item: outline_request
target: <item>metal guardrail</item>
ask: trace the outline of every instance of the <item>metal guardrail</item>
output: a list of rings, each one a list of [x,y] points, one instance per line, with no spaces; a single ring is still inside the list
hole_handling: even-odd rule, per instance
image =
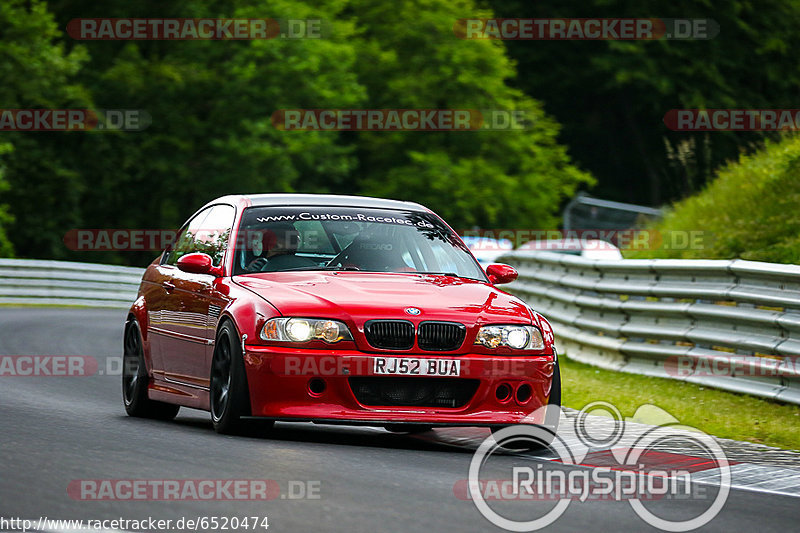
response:
[[[614,370],[681,379],[722,389],[800,404],[800,267],[738,260],[596,260],[549,252],[512,252],[499,259],[518,268],[520,278],[507,289],[519,295],[553,323],[560,350],[573,359]],[[74,262],[0,259],[0,304],[51,305],[127,308],[135,299],[144,269]]]
[[[519,279],[507,288],[525,300],[552,322],[560,349],[572,359],[615,370],[684,380],[717,388],[800,404],[800,266],[733,260],[593,260],[571,255],[537,251],[509,253],[497,260],[515,266],[519,271]]]
[[[15,259],[0,259],[0,304],[35,305],[59,305],[95,307],[128,308],[135,300],[144,269],[87,263]]]
[[[565,207],[562,214],[564,227],[564,231],[569,231],[575,229],[629,229],[635,227],[641,227],[645,221],[651,222],[661,218],[663,210],[656,208],[593,198],[580,191]]]

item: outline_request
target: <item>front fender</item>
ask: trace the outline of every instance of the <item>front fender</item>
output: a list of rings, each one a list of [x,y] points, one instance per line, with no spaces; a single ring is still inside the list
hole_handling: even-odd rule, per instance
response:
[[[220,315],[216,330],[218,332],[221,325],[225,319],[232,321],[240,338],[246,334],[250,342],[257,339],[264,322],[270,318],[282,315],[277,309],[265,300],[248,290],[231,284],[231,299]]]
[[[140,295],[129,309],[129,318],[132,316],[137,322],[140,328],[144,343],[148,341],[148,315],[146,309],[146,304],[144,296]]]
[[[149,320],[144,296],[140,295],[132,305],[129,310],[127,321],[133,320],[137,323],[142,339],[142,347],[145,364],[149,377],[153,375],[154,364],[152,358],[152,354],[151,343],[149,337]]]

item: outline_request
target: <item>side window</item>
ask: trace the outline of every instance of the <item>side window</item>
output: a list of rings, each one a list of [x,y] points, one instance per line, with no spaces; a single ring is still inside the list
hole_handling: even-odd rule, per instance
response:
[[[193,252],[201,252],[206,253],[211,256],[214,266],[220,266],[229,242],[233,222],[235,214],[235,210],[232,206],[226,205],[213,206],[203,222],[202,228],[194,237]]]
[[[195,251],[195,239],[198,234],[204,227],[204,222],[212,208],[209,208],[199,213],[180,231],[176,240],[168,254],[164,264],[175,266],[180,257]]]

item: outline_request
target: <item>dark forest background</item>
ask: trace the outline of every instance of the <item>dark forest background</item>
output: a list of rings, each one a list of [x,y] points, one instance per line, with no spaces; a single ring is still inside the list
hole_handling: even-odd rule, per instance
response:
[[[0,4],[0,106],[4,108],[78,108],[143,109],[152,116],[152,126],[141,132],[0,133],[0,255],[137,264],[148,262],[153,253],[71,252],[62,239],[73,228],[177,228],[200,204],[227,193],[296,191],[375,195],[423,202],[457,227],[556,229],[562,206],[581,189],[603,198],[654,206],[667,205],[700,191],[721,165],[763,145],[765,134],[671,132],[661,119],[672,108],[795,108],[800,86],[800,3],[774,0],[678,1],[538,0],[323,1],[188,0],[174,1],[6,0]],[[510,41],[457,39],[452,28],[458,18],[499,17],[629,17],[712,18],[719,24],[720,34],[709,40],[605,41]],[[285,132],[270,124],[272,112],[289,108],[360,108],[516,109],[526,111],[532,127],[521,131],[437,132]],[[194,17],[320,19],[326,22],[326,38],[240,41],[76,41],[65,33],[67,22],[77,17]]]

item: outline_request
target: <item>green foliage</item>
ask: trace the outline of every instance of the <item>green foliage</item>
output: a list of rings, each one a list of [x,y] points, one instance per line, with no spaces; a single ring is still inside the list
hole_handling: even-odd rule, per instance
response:
[[[567,41],[507,41],[509,55],[518,62],[519,77],[513,82],[526,93],[544,101],[547,109],[564,127],[561,140],[568,145],[576,161],[598,178],[599,184],[592,194],[605,198],[655,205],[679,199],[700,190],[719,165],[737,157],[742,149],[752,150],[761,144],[764,134],[735,132],[693,133],[668,131],[662,120],[667,110],[686,108],[796,108],[800,76],[800,57],[795,52],[800,46],[800,3],[779,0],[741,1],[658,0],[647,2],[631,0],[488,0],[498,17],[618,17],[711,18],[719,24],[719,35],[707,40]],[[670,157],[672,147],[690,148],[682,162]]]
[[[0,100],[4,109],[39,107],[83,107],[87,103],[86,92],[71,80],[86,58],[85,50],[78,46],[67,52],[64,44],[57,41],[61,34],[45,3],[37,0],[6,0],[0,4],[0,56],[3,60],[0,64]],[[56,155],[45,148],[53,146],[55,138],[52,134],[44,134],[31,143],[30,135],[4,133],[0,145],[0,257],[14,254],[9,238],[20,245],[31,235],[16,216],[22,209],[34,209],[34,191],[46,183],[53,188],[43,192],[57,203],[59,191],[70,183],[47,173],[55,170],[58,174],[60,155],[69,152],[60,149]],[[38,174],[19,168],[23,160],[41,163],[45,172]],[[49,213],[49,218],[39,217],[38,223],[51,224],[59,214],[60,205]],[[61,233],[56,231],[53,235],[57,249]],[[35,231],[41,235],[47,228],[40,228]],[[51,248],[45,254],[53,254]],[[45,162],[44,157],[52,158]]]
[[[800,136],[791,135],[778,142],[769,142],[762,150],[750,155],[742,155],[738,161],[724,166],[703,191],[676,204],[655,228],[665,235],[674,232],[702,231],[701,247],[682,249],[660,249],[644,253],[637,253],[636,257],[704,258],[734,258],[783,263],[800,263],[800,218],[796,212],[800,203]]]
[[[39,0],[4,0],[0,5],[0,23],[3,29],[0,39],[0,56],[4,58],[0,65],[0,100],[4,108],[69,105],[85,103],[85,91],[71,80],[87,57],[84,47],[75,47],[68,53],[64,44],[57,41],[63,36],[56,24],[53,15],[48,11],[46,2]]]
[[[0,158],[0,253],[9,254],[8,238],[19,256],[145,264],[153,253],[71,253],[61,239],[72,228],[175,228],[206,200],[228,193],[285,191],[366,194],[420,201],[442,214],[455,226],[551,228],[565,199],[593,179],[578,167],[590,169],[600,180],[595,195],[640,203],[658,203],[697,192],[719,165],[763,144],[764,134],[668,132],[661,119],[669,109],[687,107],[796,108],[800,7],[794,2],[724,0],[720,6],[684,0],[652,3],[561,0],[445,0],[381,2],[375,0],[269,1],[258,0],[104,1],[101,14],[94,0],[10,0],[0,3],[1,102],[4,109],[17,107],[143,109],[152,116],[152,126],[138,133],[4,133]],[[711,40],[651,41],[502,41],[457,39],[452,30],[456,19],[472,17],[631,17],[714,18],[720,34]],[[89,16],[120,17],[262,17],[326,20],[330,38],[232,41],[74,41],[62,32],[70,19]],[[490,109],[525,111],[530,127],[522,131],[434,132],[316,132],[279,130],[269,121],[273,111],[290,108],[389,108]],[[731,222],[706,251],[679,253],[797,260],[789,209]],[[749,238],[753,229],[770,241]],[[774,205],[790,205],[788,193]]]
[[[356,53],[348,40],[347,25],[340,26],[338,40],[198,41],[116,41],[87,43],[92,59],[79,75],[90,90],[96,108],[144,109],[153,117],[151,126],[142,132],[29,135],[20,141],[27,147],[9,162],[9,172],[19,182],[12,193],[16,223],[17,248],[19,255],[147,264],[155,253],[68,252],[60,239],[71,228],[177,228],[197,207],[216,197],[231,193],[289,191],[305,185],[309,190],[335,190],[355,165],[350,148],[340,143],[336,135],[303,132],[291,136],[274,128],[269,121],[272,112],[279,108],[357,106],[363,91],[351,72]],[[158,2],[143,2],[132,8],[129,2],[117,1],[103,4],[108,16],[183,16],[264,17],[263,3],[252,1],[207,2],[187,1],[177,13]],[[271,2],[268,16],[279,18],[336,18],[336,12],[319,13],[298,2]],[[62,27],[77,14],[93,12],[94,2],[54,2]],[[48,144],[48,137],[59,137],[59,146]]]
[[[453,23],[467,13],[471,16],[491,16],[490,12],[476,10],[472,2],[439,0],[426,3],[423,11],[411,0],[382,4],[367,0],[354,0],[362,61],[358,63],[359,80],[367,87],[371,108],[436,108],[522,111],[531,124],[525,130],[433,133],[429,132],[363,133],[358,145],[360,163],[358,180],[364,193],[423,202],[436,210],[456,227],[555,227],[558,208],[564,199],[573,195],[579,184],[592,182],[589,176],[572,166],[563,146],[556,143],[559,125],[544,113],[541,104],[508,85],[518,74],[502,43],[495,41],[467,41],[454,38]]]
[[[7,205],[0,204],[0,257],[14,257],[14,252],[13,247],[8,237],[6,229],[10,226],[13,221],[13,217],[11,216]],[[0,169],[0,196],[9,190],[9,183],[4,179],[2,166]],[[0,155],[8,152],[12,149],[10,143],[0,143]]]
[[[39,45],[52,58],[46,69],[27,73],[27,82],[44,81],[38,93],[50,95],[25,105],[62,107],[89,101],[98,109],[145,109],[152,117],[152,126],[141,132],[115,133],[27,134],[14,137],[15,150],[6,161],[14,240],[18,255],[146,264],[154,253],[70,253],[60,240],[71,228],[176,228],[200,205],[221,194],[283,191],[367,194],[417,200],[442,213],[455,226],[553,226],[561,203],[591,177],[572,166],[564,148],[555,141],[560,126],[543,112],[542,105],[509,85],[517,74],[503,43],[458,40],[452,35],[453,20],[477,11],[472,0],[386,3],[369,0],[311,2],[244,0],[162,2],[110,0],[103,3],[103,17],[198,17],[323,19],[330,24],[330,38],[239,41],[91,41],[78,45],[55,28],[42,2],[32,2],[42,28]],[[525,131],[469,132],[319,132],[278,130],[269,119],[277,109],[374,108],[498,109],[527,111],[533,126]],[[97,13],[96,2],[85,0],[53,0],[48,4],[62,29],[73,18]],[[52,92],[56,85],[72,91]],[[78,79],[84,92],[72,86]]]

